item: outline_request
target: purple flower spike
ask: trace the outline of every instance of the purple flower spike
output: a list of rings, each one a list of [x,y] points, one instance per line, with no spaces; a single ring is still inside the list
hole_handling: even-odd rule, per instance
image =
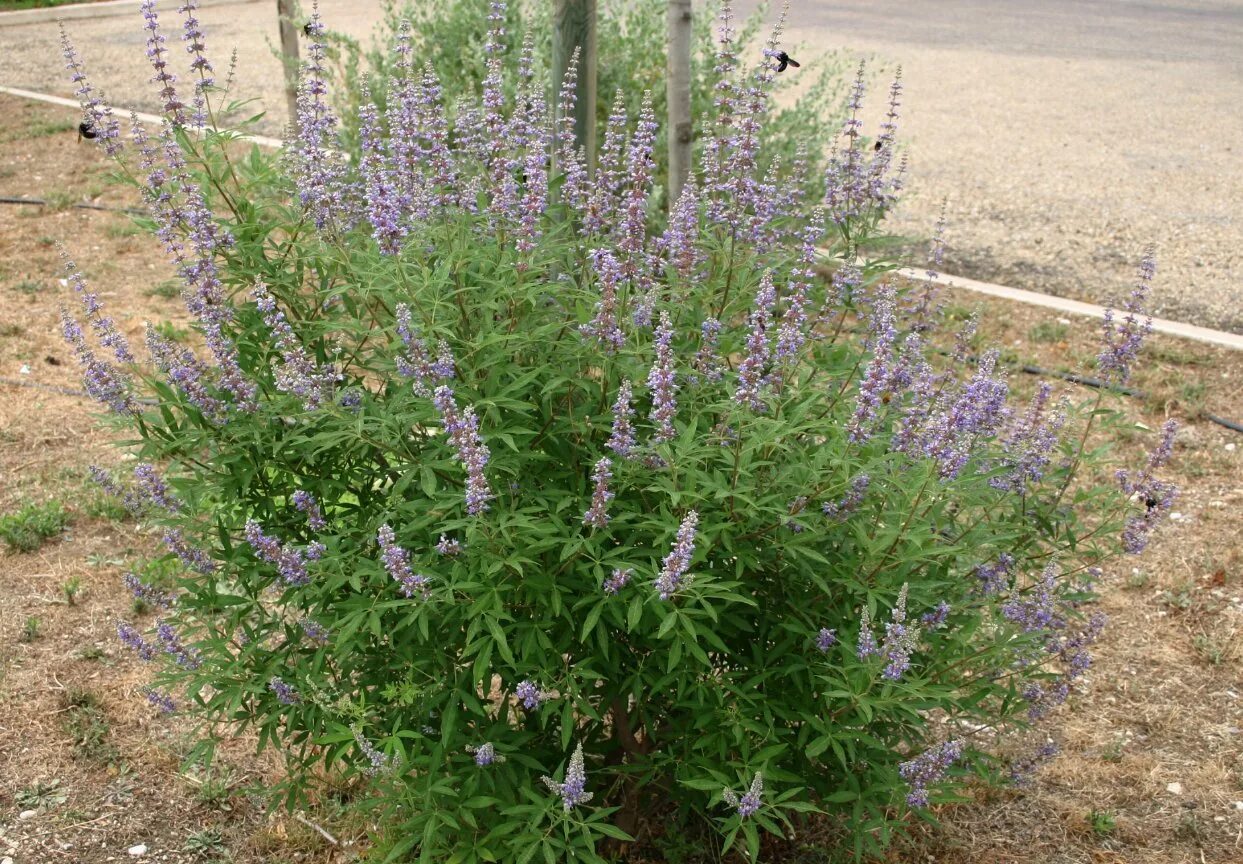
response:
[[[870,609],[865,605],[862,610],[860,617],[860,629],[856,649],[856,656],[862,661],[881,653],[873,631]]]
[[[614,495],[607,487],[612,477],[610,460],[605,456],[597,462],[592,473],[592,479],[595,483],[591,506],[584,516],[583,524],[600,529],[606,527],[610,518],[607,513],[608,502],[613,499]]]
[[[145,463],[140,463],[133,469],[133,475],[138,485],[140,492],[146,501],[170,513],[176,513],[181,511],[182,507],[180,500],[170,491],[167,485],[152,465]]]
[[[590,256],[600,285],[600,300],[596,303],[594,318],[580,328],[583,335],[593,339],[608,353],[614,353],[622,348],[626,339],[620,327],[617,289],[624,279],[621,263],[612,252],[606,249],[591,250]]]
[[[546,776],[542,778],[546,786],[561,798],[564,809],[567,813],[579,805],[589,803],[594,794],[585,791],[586,779],[583,751],[580,742],[572,755],[565,776],[565,781],[559,783]]]
[[[478,747],[472,746],[467,746],[465,751],[472,754],[476,765],[480,767],[485,767],[494,764],[500,764],[506,762],[506,757],[497,753],[493,744],[488,741]]]
[[[1103,346],[1098,358],[1098,367],[1105,378],[1113,383],[1124,384],[1129,379],[1134,362],[1145,338],[1151,330],[1153,318],[1144,311],[1156,266],[1154,251],[1149,250],[1142,259],[1136,284],[1123,307],[1126,314],[1120,323],[1116,321],[1114,309],[1107,309],[1103,325]]]
[[[816,647],[822,653],[827,653],[837,641],[836,630],[828,628],[821,628],[816,637]]]
[[[394,531],[388,524],[380,525],[377,534],[377,541],[381,549],[381,556],[385,569],[393,579],[401,583],[403,595],[410,598],[417,594],[426,599],[430,594],[428,586],[430,581],[427,576],[414,573],[411,568],[409,551],[397,545]]]
[[[862,502],[870,484],[870,478],[868,474],[861,473],[854,477],[846,494],[835,501],[827,501],[822,503],[821,508],[825,516],[831,519],[839,521],[843,520],[857,509]]]
[[[264,533],[261,525],[255,519],[249,519],[246,524],[244,534],[246,541],[252,548],[259,559],[276,567],[283,581],[292,586],[300,586],[309,583],[310,579],[307,569],[307,562],[317,560],[322,556],[323,548],[320,544],[311,544],[304,550],[300,550]]]
[[[762,397],[766,379],[764,372],[771,359],[769,334],[772,324],[772,309],[776,301],[776,292],[770,271],[766,271],[762,277],[757,291],[753,310],[750,316],[750,332],[746,344],[746,354],[739,367],[737,387],[734,396],[734,401],[757,412],[767,410]]]
[[[619,387],[618,394],[612,408],[613,416],[613,421],[611,434],[606,446],[618,455],[624,457],[628,457],[635,446],[635,436],[632,420],[635,410],[631,405],[632,395],[632,383],[626,379]]]
[[[276,346],[280,352],[281,362],[274,370],[276,390],[294,395],[303,400],[304,408],[309,411],[316,410],[331,401],[332,388],[340,376],[333,369],[320,367],[292,328],[283,312],[277,307],[275,298],[261,281],[252,291],[255,301],[273,335]]]
[[[654,342],[656,359],[649,373],[647,384],[652,394],[652,407],[650,418],[658,426],[652,437],[652,442],[656,444],[672,440],[676,433],[672,422],[677,410],[676,395],[678,387],[675,380],[672,342],[673,330],[671,318],[666,311],[661,311]]]
[[[950,741],[934,746],[916,758],[899,764],[899,774],[908,785],[910,790],[906,797],[907,804],[911,807],[925,807],[929,804],[928,787],[942,780],[950,767],[962,757],[964,746],[961,741]]]
[[[538,709],[543,702],[548,698],[548,694],[544,692],[533,682],[528,679],[519,683],[515,689],[514,694],[525,709],[529,711]]]
[[[623,569],[614,569],[609,577],[605,579],[603,586],[603,591],[608,594],[615,596],[628,584],[633,574],[633,568],[625,568]]]
[[[167,694],[152,688],[145,688],[144,693],[150,705],[159,711],[164,714],[170,714],[176,711],[176,705],[173,699]]]
[[[125,622],[119,622],[116,626],[117,635],[121,642],[136,652],[141,660],[150,661],[155,657],[157,648],[143,638],[135,628]]]
[[[298,489],[291,497],[291,501],[296,509],[306,515],[308,526],[313,530],[319,532],[326,530],[328,526],[317,501],[310,493]]]
[[[443,421],[446,434],[457,451],[458,458],[467,471],[466,492],[466,510],[469,515],[479,515],[489,509],[488,501],[494,497],[483,471],[490,458],[489,448],[483,444],[478,432],[478,421],[472,408],[458,409],[452,389],[445,385],[439,385],[433,395],[433,402]]]
[[[273,692],[280,703],[284,705],[294,705],[301,701],[296,689],[277,676],[273,676],[270,680],[268,684],[269,689]]]
[[[723,789],[722,796],[726,803],[736,811],[740,819],[746,819],[759,810],[762,804],[763,784],[761,772],[756,772],[748,790],[745,794],[739,796],[731,789]]]
[[[699,517],[697,511],[690,510],[679,527],[671,552],[664,558],[662,570],[655,582],[655,586],[661,600],[668,600],[681,588],[690,582],[686,577],[695,548],[695,537]]]

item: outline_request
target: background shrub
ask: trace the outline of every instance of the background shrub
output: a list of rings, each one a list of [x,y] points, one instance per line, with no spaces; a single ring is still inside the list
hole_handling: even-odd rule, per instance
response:
[[[824,175],[825,195],[809,199],[795,164],[770,172],[762,156],[775,64],[741,65],[728,38],[715,62],[723,69],[696,183],[665,219],[655,204],[654,102],[610,124],[595,178],[552,122],[530,47],[506,84],[500,3],[491,5],[480,101],[446,115],[436,79],[412,67],[413,37],[399,29],[383,112],[361,88],[356,161],[339,152],[316,17],[300,101],[300,132],[278,161],[245,155],[210,124],[217,92],[193,17],[185,27],[196,76],[176,82],[150,4],[148,52],[167,100],[168,124],[156,134],[135,127],[130,144],[81,79],[84,109],[149,203],[158,234],[179,267],[200,342],[186,349],[150,328],[141,363],[70,264],[85,320],[64,316],[88,388],[139,443],[132,478],[97,469],[96,480],[160,531],[175,572],[157,585],[131,573],[127,584],[159,616],[149,632],[119,621],[118,636],[156,669],[151,705],[247,730],[286,755],[290,775],[277,791],[292,805],[312,793],[320,769],[355,780],[381,814],[380,855],[435,861],[601,860],[606,840],[709,834],[757,859],[762,832],[786,837],[813,813],[837,831],[845,854],[872,854],[968,778],[1021,779],[1054,751],[1015,751],[1025,732],[1064,703],[1086,671],[1103,619],[1088,612],[1097,567],[1122,549],[1138,553],[1175,494],[1157,475],[1172,448],[1172,425],[1146,465],[1099,487],[1074,482],[1081,467],[1104,467],[1092,428],[1111,419],[1102,399],[1076,406],[1043,388],[1015,407],[996,352],[970,356],[971,321],[945,353],[933,341],[943,324],[934,282],[910,285],[860,257],[895,194],[896,83],[884,126],[865,148],[857,118],[865,82],[857,79]],[[1098,373],[1125,382],[1146,330],[1141,309],[1153,272],[1147,258],[1124,317],[1107,319]]]

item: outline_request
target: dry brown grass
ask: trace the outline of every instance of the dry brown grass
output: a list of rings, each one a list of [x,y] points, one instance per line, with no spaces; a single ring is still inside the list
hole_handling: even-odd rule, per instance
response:
[[[114,620],[134,613],[120,581],[124,561],[151,552],[152,542],[131,522],[105,519],[83,477],[88,463],[114,464],[120,456],[91,420],[92,403],[44,388],[79,388],[73,357],[57,336],[57,306],[73,299],[62,284],[56,242],[65,243],[130,336],[138,340],[144,317],[185,324],[179,301],[150,294],[150,287],[171,275],[153,240],[124,232],[124,216],[98,212],[0,206],[0,378],[36,386],[0,385],[0,513],[28,500],[60,499],[71,513],[65,536],[30,554],[0,554],[0,855],[14,855],[16,863],[126,861],[125,847],[145,842],[149,861],[186,862],[212,859],[182,850],[190,834],[216,828],[235,862],[334,862],[352,860],[356,847],[332,847],[311,828],[285,815],[268,816],[246,790],[277,775],[275,760],[255,757],[249,738],[226,742],[211,776],[186,771],[183,761],[196,735],[184,721],[154,716],[141,696],[146,671],[115,642]],[[1243,435],[1193,420],[1182,437],[1172,466],[1184,488],[1178,513],[1143,558],[1113,566],[1102,606],[1112,619],[1091,672],[1091,689],[1058,717],[1063,754],[1024,791],[978,791],[976,802],[943,809],[941,829],[923,829],[914,843],[893,851],[892,860],[985,864],[1243,862],[1243,700],[1243,551],[1240,547]],[[45,197],[105,188],[103,156],[68,131],[31,137],[26,131],[55,127],[68,113],[0,96],[0,194]],[[1154,430],[1164,418],[1204,410],[1243,421],[1243,355],[1169,339],[1154,339],[1136,384],[1148,397],[1130,402],[1136,416]],[[1061,324],[1044,311],[982,301],[985,335],[1014,359],[1050,367],[1084,368],[1094,345],[1095,325],[1077,320]],[[55,779],[66,797],[21,822],[17,797]],[[310,816],[342,838],[358,838],[362,831],[327,805]],[[69,715],[107,725],[94,744],[84,744]],[[1123,435],[1117,446],[1137,457],[1151,442],[1152,435]],[[66,604],[61,585],[77,576],[83,589],[73,605]],[[40,619],[40,637],[21,641],[29,617]],[[971,295],[955,294],[951,314],[977,304]],[[100,200],[116,204],[132,202],[111,188]],[[32,294],[16,287],[27,280],[44,285]],[[1033,378],[1016,375],[1017,386],[1030,387]]]

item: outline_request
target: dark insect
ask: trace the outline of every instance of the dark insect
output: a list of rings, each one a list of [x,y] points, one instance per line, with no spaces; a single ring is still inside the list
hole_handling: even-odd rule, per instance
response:
[[[45,361],[48,365],[55,366],[61,366],[61,362],[57,357],[50,355],[45,356]]]
[[[800,64],[792,58],[784,51],[779,51],[774,56],[778,63],[776,71],[779,73],[785,71],[788,65],[795,68],[799,68]]]
[[[98,136],[98,132],[91,121],[85,120],[78,125],[78,139],[80,140],[84,138],[88,140],[95,140]]]
[[[874,149],[875,151],[879,151],[882,149],[883,143],[879,140],[875,142]]]
[[[1145,500],[1145,504],[1148,511],[1150,511],[1157,507],[1160,503],[1158,500],[1152,497],[1147,497]]]
[[[312,22],[307,22],[303,28],[304,34],[308,37],[313,37],[313,26]]]

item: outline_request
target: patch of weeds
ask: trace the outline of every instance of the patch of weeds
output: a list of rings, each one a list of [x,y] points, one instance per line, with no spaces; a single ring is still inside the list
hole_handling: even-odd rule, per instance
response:
[[[1177,342],[1154,339],[1145,345],[1145,352],[1151,360],[1179,365],[1201,365],[1211,362],[1211,356],[1206,353],[1198,353]]]
[[[1235,652],[1234,639],[1228,639],[1222,640],[1210,634],[1202,633],[1194,637],[1193,642],[1194,649],[1201,659],[1212,666],[1218,666],[1234,659]]]
[[[233,777],[228,768],[218,769],[197,761],[187,770],[183,770],[183,777],[195,787],[194,795],[199,802],[212,809],[229,813],[233,808]]]
[[[1116,763],[1121,761],[1122,753],[1125,744],[1125,740],[1121,735],[1112,741],[1101,753],[1100,757],[1103,762]]]
[[[126,521],[131,515],[121,502],[114,497],[96,488],[89,488],[86,493],[86,497],[81,506],[82,511],[86,516],[116,522]]]
[[[25,331],[23,327],[14,323],[5,323],[0,325],[0,337],[16,337],[24,335]]]
[[[45,235],[40,237],[37,241],[39,245],[46,247],[52,247],[56,245],[57,240],[53,237]]]
[[[21,643],[31,643],[40,637],[41,621],[37,616],[31,616],[26,619],[18,638]]]
[[[1149,573],[1145,570],[1136,567],[1127,578],[1125,584],[1128,589],[1141,589],[1146,587],[1150,584],[1151,578]]]
[[[150,287],[146,292],[148,296],[157,296],[166,299],[176,299],[181,296],[182,286],[182,282],[177,279],[166,279]]]
[[[186,341],[190,336],[190,331],[186,329],[177,327],[169,321],[164,321],[154,326],[154,330],[162,336],[170,341],[177,343]]]
[[[68,799],[68,794],[61,786],[60,779],[53,779],[49,781],[38,781],[34,784],[18,791],[15,795],[15,802],[20,809],[46,810],[63,803]]]
[[[62,589],[67,605],[74,606],[77,598],[81,592],[82,588],[81,578],[76,575],[62,583]]]
[[[28,123],[22,135],[27,138],[47,137],[76,130],[77,124],[70,121],[42,119]]]
[[[1111,835],[1116,829],[1116,816],[1112,811],[1104,810],[1092,810],[1089,814],[1088,819],[1091,830],[1096,834],[1103,837]]]
[[[110,237],[116,239],[120,239],[138,235],[142,230],[131,221],[116,220],[109,223],[105,229],[105,233]]]
[[[92,661],[101,660],[107,656],[104,649],[96,645],[86,646],[78,650],[75,655],[80,660]]]
[[[1190,582],[1184,582],[1171,589],[1162,591],[1159,598],[1160,602],[1172,610],[1181,612],[1189,610],[1194,604],[1195,600],[1193,593],[1194,587]]]
[[[1065,341],[1069,332],[1069,326],[1055,321],[1042,321],[1028,330],[1028,338],[1035,343],[1051,344]]]
[[[30,503],[13,512],[0,516],[0,537],[11,551],[30,552],[39,548],[46,540],[58,536],[67,525],[67,513],[60,502],[54,500],[39,504]]]
[[[46,208],[49,212],[66,210],[73,206],[75,202],[75,196],[70,192],[63,190],[59,190],[49,193],[45,196]]]
[[[1190,414],[1198,414],[1204,409],[1207,386],[1204,381],[1194,380],[1182,384],[1179,389],[1179,396],[1185,410]]]
[[[63,698],[64,708],[62,727],[72,740],[76,755],[95,761],[109,761],[116,756],[115,748],[108,739],[110,728],[106,715],[95,696],[87,690],[69,689]]]
[[[218,858],[228,855],[229,851],[219,828],[211,827],[193,833],[188,836],[183,846],[183,851],[202,857],[209,857]]]
[[[1190,841],[1198,845],[1203,843],[1207,838],[1208,833],[1206,827],[1199,817],[1192,810],[1186,810],[1181,816],[1174,830],[1174,836],[1181,840]]]
[[[26,279],[19,282],[13,286],[16,291],[31,296],[41,293],[44,289],[44,285],[40,281]]]
[[[118,567],[122,566],[126,563],[125,559],[113,557],[100,553],[93,553],[85,558],[87,564],[93,567]]]

